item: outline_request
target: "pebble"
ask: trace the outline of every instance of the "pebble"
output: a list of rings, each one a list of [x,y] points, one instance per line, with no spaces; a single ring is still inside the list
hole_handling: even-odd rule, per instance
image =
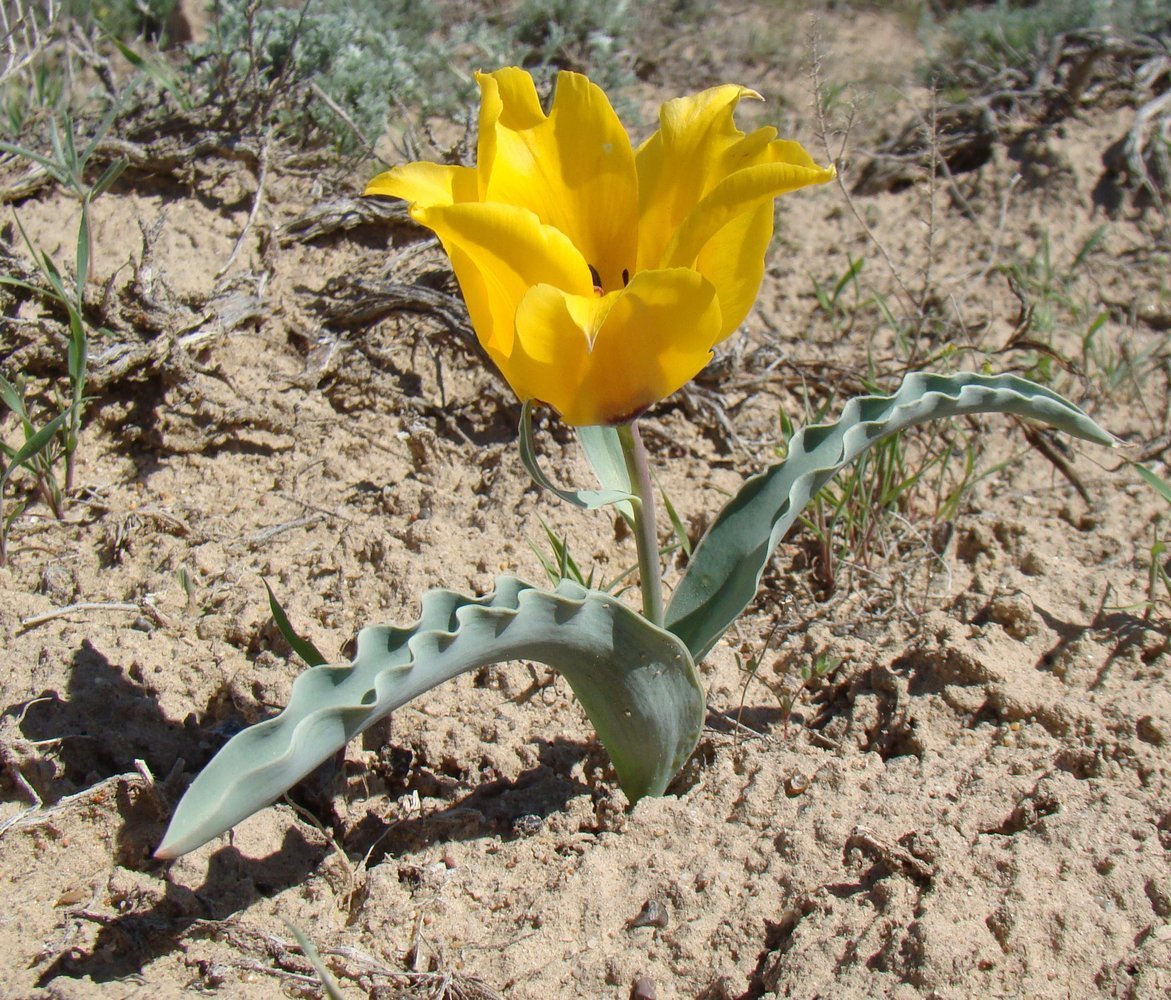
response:
[[[639,913],[627,923],[628,929],[650,926],[661,928],[667,927],[670,919],[666,908],[659,900],[649,899],[643,905]]]
[[[657,994],[653,980],[648,977],[643,976],[636,979],[633,985],[630,996],[631,1000],[657,1000]]]

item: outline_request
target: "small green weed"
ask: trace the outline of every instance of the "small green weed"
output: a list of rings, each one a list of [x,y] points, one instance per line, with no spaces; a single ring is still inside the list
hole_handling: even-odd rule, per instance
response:
[[[952,519],[977,477],[976,444],[970,437],[933,429],[912,435],[896,434],[875,445],[868,454],[818,494],[802,522],[815,542],[815,573],[825,593],[832,593],[838,588],[842,566],[870,570],[894,560],[907,541],[918,534],[907,530],[916,520],[936,523]]]
[[[779,627],[779,621],[773,625],[762,647],[747,660],[742,659],[741,651],[734,654],[739,671],[745,676],[737,715],[736,726],[738,732],[743,729],[743,714],[749,688],[754,681],[760,681],[777,699],[780,706],[782,723],[787,737],[794,709],[803,699],[816,692],[843,663],[842,659],[823,650],[811,657],[807,654],[783,654],[776,659],[773,668],[776,680],[768,680],[760,675],[760,668]]]
[[[594,589],[595,567],[591,567],[588,575],[583,573],[571,552],[567,537],[558,535],[544,520],[540,519],[552,556],[548,555],[529,539],[528,544],[540,563],[551,585],[555,587],[564,580],[569,580],[587,589]],[[597,584],[597,590],[618,596],[630,587],[625,582],[638,572],[638,565],[632,565],[610,580]],[[663,552],[671,551],[677,546],[668,546]]]
[[[540,563],[552,586],[556,587],[562,580],[568,579],[587,589],[594,588],[595,568],[591,567],[588,575],[583,573],[571,552],[567,537],[558,535],[543,519],[539,519],[551,552],[551,556],[530,540],[528,544]],[[675,540],[660,548],[660,557],[665,557],[680,549],[689,557],[691,553],[691,543],[677,510],[661,483],[657,483]],[[611,580],[600,584],[598,590],[618,596],[627,588],[623,583],[635,574],[638,568],[636,563],[620,573]]]
[[[310,668],[326,663],[326,659],[311,641],[301,636],[292,625],[284,609],[267,581],[263,581],[268,595],[271,614],[278,631],[293,650]]]
[[[1034,379],[1048,385],[1060,384],[1064,370],[1071,371],[1087,381],[1100,397],[1131,401],[1146,409],[1153,423],[1159,422],[1148,406],[1147,382],[1165,363],[1168,351],[1163,337],[1138,338],[1133,329],[1127,330],[1102,302],[1091,272],[1092,261],[1101,252],[1108,229],[1104,224],[1089,234],[1066,263],[1056,259],[1047,232],[1042,235],[1035,254],[1008,264],[1002,269],[1021,304],[1021,320],[1009,346],[1025,348],[1030,352],[1024,366]],[[1050,337],[1059,330],[1080,330],[1080,350],[1075,356],[1063,359],[1049,345]]]
[[[1121,36],[1157,32],[1171,24],[1171,11],[1164,0],[1043,0],[1027,3],[999,0],[994,4],[969,5],[946,17],[940,24],[941,36],[937,43],[938,56],[928,67],[930,76],[945,83],[955,80],[959,69],[969,66],[982,66],[994,71],[1005,68],[1026,69],[1043,56],[1045,47],[1059,34],[1091,30],[1109,30]]]
[[[62,494],[54,472],[54,457],[51,449],[68,417],[68,411],[59,412],[39,428],[30,419],[24,397],[24,386],[19,380],[14,384],[0,376],[0,399],[18,417],[25,439],[18,448],[0,441],[0,551],[0,566],[7,563],[7,540],[12,524],[25,508],[25,504],[19,502],[6,512],[4,508],[4,496],[9,480],[18,469],[28,469],[32,472],[38,492],[57,517],[62,513]]]
[[[978,480],[989,473],[978,470],[979,439],[958,424],[922,427],[898,433],[875,444],[870,451],[818,493],[800,522],[813,540],[814,573],[823,592],[832,593],[839,587],[842,567],[871,570],[893,560],[907,544],[922,546],[924,542],[915,522],[939,523],[952,520],[960,511],[964,499]],[[814,410],[806,398],[806,425],[821,423],[831,407],[832,399],[825,400]],[[796,428],[782,410],[780,424],[783,445],[777,452],[783,458]]]
[[[1160,534],[1161,523],[1157,522],[1152,527],[1152,540],[1149,552],[1148,577],[1147,614],[1151,613],[1160,599],[1164,597],[1171,600],[1171,576],[1168,571],[1168,562],[1166,558],[1168,550],[1167,542]]]
[[[1153,613],[1159,601],[1164,598],[1171,601],[1171,562],[1167,558],[1169,548],[1167,539],[1163,533],[1163,522],[1161,517],[1155,519],[1152,529],[1151,543],[1148,555],[1148,570],[1147,599],[1145,603],[1145,610],[1148,617]],[[1165,500],[1171,505],[1171,485],[1142,464],[1133,463],[1134,468],[1141,478]]]
[[[1093,324],[1100,313],[1079,289],[1077,279],[1086,273],[1094,254],[1098,252],[1107,233],[1107,227],[1103,225],[1096,228],[1081,244],[1067,263],[1063,264],[1054,258],[1049,231],[1042,232],[1036,252],[1032,256],[1014,261],[1002,269],[1019,294],[1024,294],[1023,303],[1030,311],[1030,332],[1035,335],[1049,335],[1060,326]]]
[[[56,181],[79,198],[81,206],[71,287],[50,255],[35,248],[21,226],[21,232],[45,283],[41,286],[9,274],[0,275],[0,282],[32,293],[66,313],[70,330],[66,342],[66,369],[69,389],[67,397],[56,394],[49,415],[31,413],[27,402],[25,381],[17,376],[10,380],[0,376],[0,400],[20,422],[25,442],[18,448],[1,444],[6,462],[4,486],[17,467],[32,471],[36,489],[57,518],[63,515],[65,494],[73,489],[77,454],[86,402],[89,348],[92,330],[85,311],[85,289],[89,279],[93,252],[90,210],[92,203],[112,186],[126,165],[122,160],[111,161],[92,185],[86,181],[85,174],[90,158],[113,118],[112,110],[93,137],[83,145],[67,117],[63,129],[50,119],[51,156],[45,156],[21,146],[0,141],[0,150],[25,157],[44,168]],[[6,540],[15,514],[2,515],[3,491],[0,487],[0,564],[6,557]],[[58,478],[56,470],[63,463],[63,480]]]
[[[592,566],[588,576],[584,575],[570,551],[568,539],[557,534],[544,520],[540,519],[541,524],[552,552],[552,559],[530,540],[528,544],[540,562],[552,586],[556,587],[562,581],[568,579],[588,589],[593,587],[594,571]]]
[[[836,334],[846,334],[853,326],[863,302],[860,287],[859,276],[865,264],[865,257],[848,257],[848,267],[831,287],[812,276],[814,295],[819,308],[829,320]],[[852,301],[848,307],[843,301],[843,297],[847,290],[851,292]]]

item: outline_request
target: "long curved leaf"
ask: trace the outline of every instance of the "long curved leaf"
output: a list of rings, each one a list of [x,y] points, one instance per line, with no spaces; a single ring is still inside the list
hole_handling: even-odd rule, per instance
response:
[[[765,566],[779,542],[815,495],[830,479],[877,441],[901,429],[928,420],[982,412],[1007,412],[1043,421],[1069,433],[1100,444],[1113,445],[1115,439],[1073,404],[1044,387],[1012,375],[987,376],[970,373],[943,375],[911,373],[892,396],[860,396],[849,401],[837,423],[805,427],[790,440],[788,458],[747,481],[719,515],[700,542],[666,612],[666,627],[683,640],[698,663],[754,598]]]
[[[616,427],[602,425],[578,427],[579,440],[590,464],[604,489],[632,496],[633,492],[619,436]],[[633,525],[634,512],[629,499],[616,502],[616,508],[629,525]]]
[[[551,481],[540,467],[536,452],[532,418],[533,401],[524,402],[520,423],[518,443],[523,464],[533,480],[539,485],[555,494],[563,500],[585,510],[592,510],[612,504],[620,504],[620,510],[628,511],[633,497],[627,479],[625,488],[606,488],[599,490],[564,490]]]
[[[555,592],[541,591],[510,577],[499,577],[494,593],[478,599],[439,589],[424,595],[419,621],[408,627],[377,626],[361,630],[355,660],[348,666],[318,666],[304,672],[295,680],[288,707],[279,715],[237,734],[197,777],[181,800],[156,856],[170,858],[191,851],[267,805],[375,721],[443,681],[482,666],[514,659],[536,660],[559,670],[566,678],[612,757],[623,790],[632,801],[649,794],[660,794],[697,744],[703,721],[705,699],[693,662],[682,643],[610,596],[564,581]]]

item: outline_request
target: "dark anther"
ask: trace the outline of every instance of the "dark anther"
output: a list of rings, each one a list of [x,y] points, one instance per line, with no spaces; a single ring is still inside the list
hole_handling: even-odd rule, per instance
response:
[[[592,264],[588,265],[594,287],[599,288],[603,287],[600,275],[596,268]]]
[[[628,285],[630,277],[628,269],[624,269],[622,273],[622,278],[624,287]]]

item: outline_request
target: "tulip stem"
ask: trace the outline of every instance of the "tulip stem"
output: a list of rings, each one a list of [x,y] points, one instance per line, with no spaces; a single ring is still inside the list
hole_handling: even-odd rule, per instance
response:
[[[616,427],[621,444],[635,500],[631,505],[633,509],[634,531],[638,557],[644,617],[660,628],[664,622],[661,573],[657,535],[654,497],[646,451],[643,445],[636,420]]]

